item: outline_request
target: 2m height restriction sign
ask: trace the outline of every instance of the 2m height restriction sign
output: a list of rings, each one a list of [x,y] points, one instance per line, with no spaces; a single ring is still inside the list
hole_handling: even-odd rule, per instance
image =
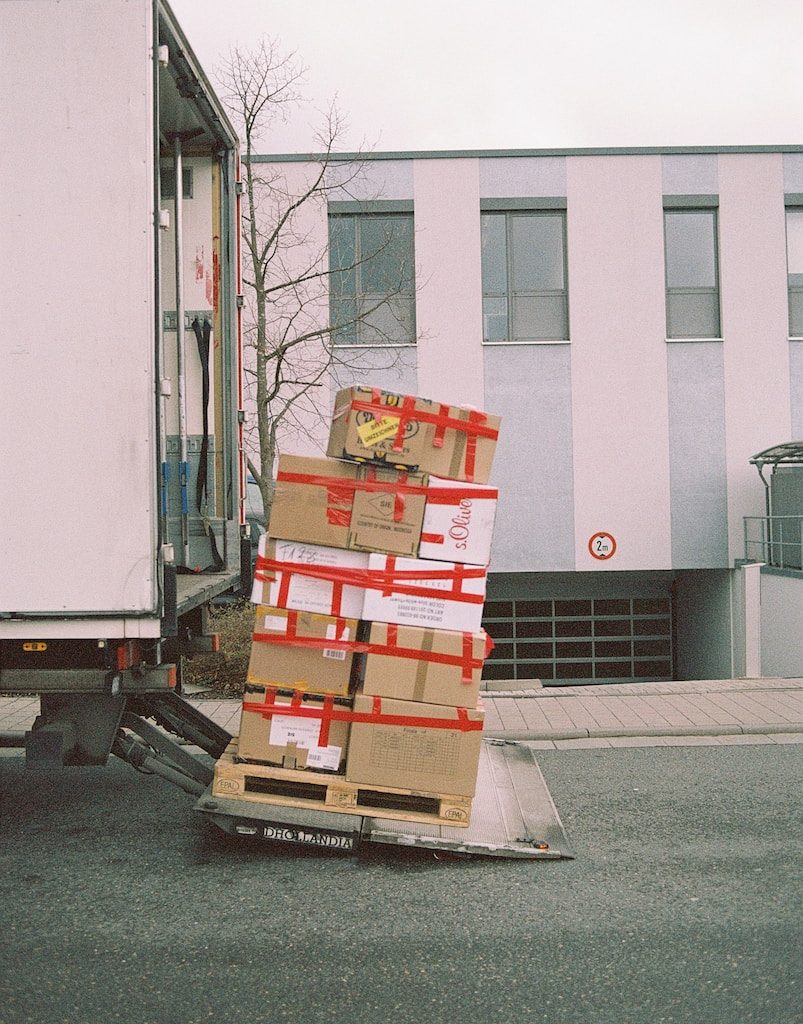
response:
[[[593,558],[600,560],[606,560],[611,558],[615,554],[617,546],[616,540],[612,534],[604,531],[600,531],[592,535],[588,543],[588,549]]]

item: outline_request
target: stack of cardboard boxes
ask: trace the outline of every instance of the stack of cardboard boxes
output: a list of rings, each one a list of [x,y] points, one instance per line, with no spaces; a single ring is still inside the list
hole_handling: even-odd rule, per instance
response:
[[[326,458],[280,456],[268,533],[260,545],[253,596],[257,608],[237,757],[241,761],[336,774],[359,786],[471,797],[475,788],[483,721],[478,699],[482,666],[491,644],[480,626],[498,491],[487,485],[500,419],[481,412],[355,386],[337,394]]]

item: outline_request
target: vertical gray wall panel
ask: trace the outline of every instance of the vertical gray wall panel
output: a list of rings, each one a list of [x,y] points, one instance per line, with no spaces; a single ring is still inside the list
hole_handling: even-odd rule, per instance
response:
[[[496,158],[480,158],[479,164],[480,184],[480,194],[482,198],[561,197],[566,195],[566,157],[516,157]]]
[[[484,349],[485,409],[503,418],[492,480],[501,491],[491,564],[495,572],[574,571],[574,507],[572,458],[571,353],[569,345],[486,346]]]
[[[722,343],[674,343],[667,345],[669,414],[671,517],[672,523],[672,565],[678,569],[728,567],[727,483],[726,470],[724,373]]]
[[[803,154],[797,153],[788,153],[783,155],[784,179],[784,191],[787,193],[799,193],[803,192]]]
[[[790,389],[792,436],[789,440],[803,440],[803,342],[793,340],[790,344]]]
[[[690,154],[688,155],[663,155],[662,160],[662,188],[665,195],[717,194],[718,190],[718,158],[716,154]]]
[[[411,200],[414,196],[413,173],[413,160],[368,161],[361,162],[333,163],[327,170],[327,184],[331,186],[340,183],[344,183],[344,188],[331,192],[330,201]]]

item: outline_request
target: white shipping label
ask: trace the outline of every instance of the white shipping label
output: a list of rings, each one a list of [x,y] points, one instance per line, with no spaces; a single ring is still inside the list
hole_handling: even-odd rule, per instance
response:
[[[366,620],[464,632],[478,632],[481,626],[482,612],[482,601],[460,601],[440,592],[453,588],[453,579],[420,579],[405,577],[398,585],[409,585],[432,592],[432,597],[397,593],[387,595],[375,588],[367,589],[363,616]],[[462,592],[484,598],[486,578],[483,565],[456,566],[450,562],[397,558],[394,567],[399,571],[445,572],[450,575],[459,574],[461,569],[480,572],[478,576],[462,579]],[[385,555],[371,554],[370,570],[386,570],[387,561]]]
[[[281,746],[293,743],[300,748],[310,749],[317,746],[320,733],[321,723],[320,719],[280,715],[275,715],[271,720],[269,739],[271,745]]]
[[[320,720],[288,716],[274,716],[271,722],[269,741],[271,745],[282,746],[294,744],[299,748],[307,750],[307,767],[336,771],[340,764],[342,748],[334,745],[322,747],[318,745],[321,724]]]
[[[307,767],[335,771],[339,768],[341,757],[342,748],[335,746],[329,746],[325,747],[314,747],[309,749],[307,757]]]
[[[264,621],[264,628],[266,632],[274,632],[286,634],[287,630],[287,618],[282,616],[270,615],[266,615]]]

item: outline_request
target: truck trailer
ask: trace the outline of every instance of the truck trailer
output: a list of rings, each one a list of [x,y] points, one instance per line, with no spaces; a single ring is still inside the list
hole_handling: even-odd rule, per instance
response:
[[[137,745],[120,746],[120,725],[153,716],[214,752],[229,740],[179,697],[181,654],[214,647],[208,627],[208,602],[224,592],[248,589],[251,562],[243,506],[241,300],[239,278],[239,139],[166,2],[147,0],[11,0],[0,5],[5,52],[0,74],[2,84],[4,188],[0,200],[3,247],[0,412],[2,435],[0,567],[0,693],[41,694],[41,712],[25,741],[28,766],[103,764],[111,752],[135,758]]]
[[[473,853],[536,858],[570,856],[555,807],[529,748],[493,741],[484,746],[472,826],[461,829],[316,809],[313,777],[308,800],[291,807],[284,798],[230,799],[212,795],[213,769],[233,737],[180,694],[183,655],[216,649],[209,623],[210,603],[226,594],[250,594],[252,565],[245,506],[244,410],[240,275],[240,173],[237,135],[165,0],[3,0],[0,25],[6,48],[0,72],[4,135],[0,231],[3,247],[0,401],[0,694],[39,697],[39,714],[24,735],[0,735],[0,746],[23,746],[30,770],[106,764],[112,754],[193,794],[197,811],[229,833],[350,851],[367,841]]]

